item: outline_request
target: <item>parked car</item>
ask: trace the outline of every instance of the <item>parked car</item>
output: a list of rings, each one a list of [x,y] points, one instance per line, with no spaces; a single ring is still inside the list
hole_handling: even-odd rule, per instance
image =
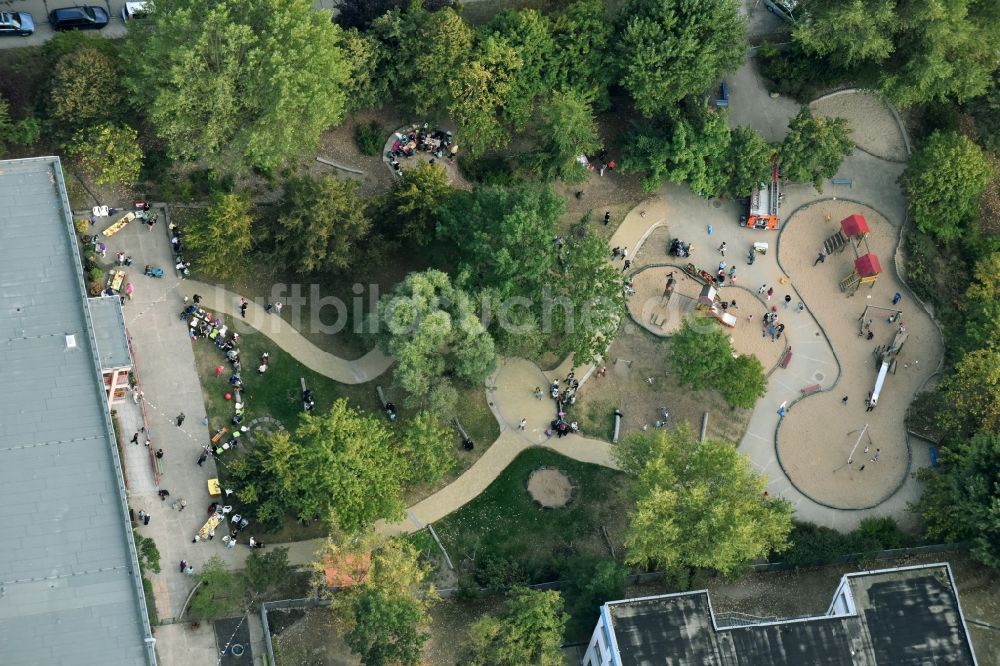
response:
[[[32,34],[36,28],[31,14],[23,12],[0,12],[0,36],[7,35],[27,36]]]
[[[763,0],[768,11],[789,23],[794,24],[797,19],[796,12],[797,0]]]
[[[129,1],[124,3],[121,14],[124,21],[128,21],[134,19],[142,18],[148,15],[151,10],[151,3],[147,1]]]
[[[109,24],[109,16],[103,8],[96,6],[77,6],[57,9],[50,12],[49,21],[54,30],[102,29]]]

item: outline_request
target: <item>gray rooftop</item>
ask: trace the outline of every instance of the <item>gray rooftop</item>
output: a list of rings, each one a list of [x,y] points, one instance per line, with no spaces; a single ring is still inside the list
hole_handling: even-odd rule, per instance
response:
[[[154,664],[140,578],[128,521],[121,472],[105,402],[76,243],[59,161],[54,157],[0,162],[0,373],[0,568],[0,664],[123,665]],[[67,335],[75,336],[75,348],[68,345]]]
[[[120,299],[118,296],[89,297],[88,301],[101,368],[105,370],[132,366],[131,354],[128,345],[127,336]]]
[[[976,664],[949,567],[945,563],[845,575],[841,589],[853,605],[848,611],[833,611],[823,616],[732,626],[719,626],[706,590],[606,603],[602,616],[609,618],[621,666],[966,666]]]

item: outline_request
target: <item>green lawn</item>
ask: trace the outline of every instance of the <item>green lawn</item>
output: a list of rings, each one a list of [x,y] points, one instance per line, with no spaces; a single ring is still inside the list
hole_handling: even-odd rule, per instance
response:
[[[561,558],[577,554],[609,557],[608,549],[601,532],[602,525],[608,529],[617,554],[621,555],[621,542],[629,504],[625,493],[624,476],[619,472],[569,459],[547,449],[535,448],[522,453],[479,497],[435,524],[435,529],[456,565],[468,558],[480,563],[484,557],[506,558],[519,562],[533,582],[552,578]],[[575,494],[570,504],[560,509],[542,509],[535,504],[525,489],[530,472],[542,466],[556,467],[567,472],[575,484]]]

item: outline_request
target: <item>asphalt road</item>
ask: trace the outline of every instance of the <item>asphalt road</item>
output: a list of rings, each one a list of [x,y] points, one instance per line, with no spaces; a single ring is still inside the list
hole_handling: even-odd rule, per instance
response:
[[[49,12],[55,9],[80,4],[96,5],[105,8],[111,20],[108,26],[99,31],[91,31],[109,38],[123,37],[126,31],[126,25],[122,18],[123,0],[0,0],[0,11],[16,11],[29,12],[33,17],[37,28],[33,35],[26,37],[7,36],[0,38],[0,48],[14,48],[24,46],[39,45],[50,39],[53,34],[47,19]],[[332,9],[335,0],[314,0],[314,6],[318,9]]]

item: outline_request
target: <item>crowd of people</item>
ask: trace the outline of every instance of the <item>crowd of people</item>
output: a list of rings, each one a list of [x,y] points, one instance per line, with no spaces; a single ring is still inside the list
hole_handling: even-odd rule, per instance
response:
[[[420,127],[414,127],[408,133],[396,132],[391,147],[386,156],[390,166],[398,176],[403,176],[404,170],[398,159],[414,157],[418,152],[429,153],[432,157],[429,163],[433,163],[438,159],[446,157],[449,164],[453,164],[460,148],[453,140],[451,131],[433,130],[429,129],[429,125],[425,123]]]

